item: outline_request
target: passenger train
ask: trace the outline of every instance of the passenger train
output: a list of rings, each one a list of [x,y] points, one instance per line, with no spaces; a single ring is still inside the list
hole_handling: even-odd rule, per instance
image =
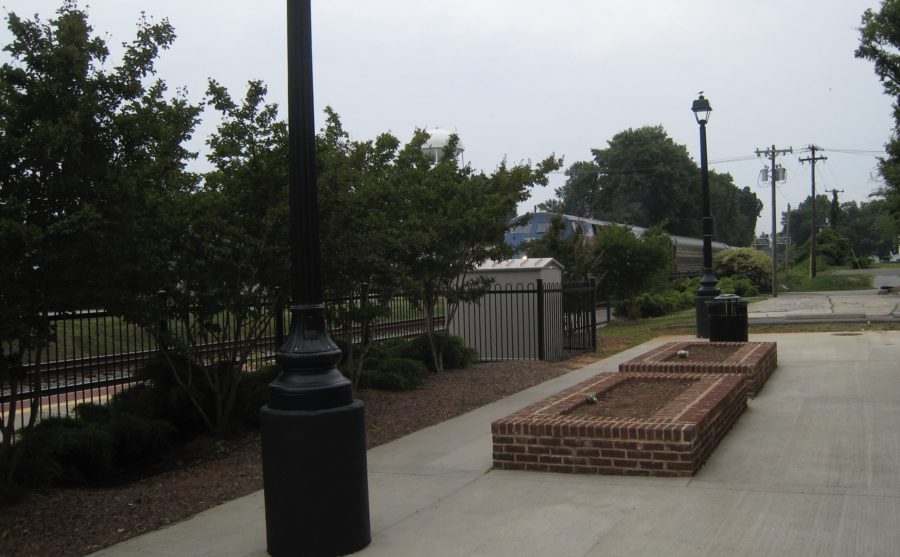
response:
[[[679,275],[690,276],[701,274],[703,263],[703,240],[684,236],[669,235],[673,245],[674,273]],[[539,212],[521,217],[517,217],[510,223],[514,225],[505,235],[505,242],[512,247],[519,247],[525,242],[543,237],[550,229],[552,219],[555,215],[551,213]],[[558,216],[563,220],[563,229],[562,238],[566,239],[580,229],[586,241],[591,241],[602,227],[613,223],[606,221],[591,219],[563,214]],[[715,253],[728,248],[726,244],[713,241],[711,252]],[[629,226],[636,235],[642,235],[648,228]]]

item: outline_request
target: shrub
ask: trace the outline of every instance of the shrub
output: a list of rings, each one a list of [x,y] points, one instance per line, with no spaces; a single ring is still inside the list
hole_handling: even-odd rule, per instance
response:
[[[370,368],[377,367],[382,360],[389,358],[407,358],[418,359],[417,349],[418,349],[410,339],[400,337],[371,343],[366,358],[365,368]]]
[[[479,360],[477,351],[466,346],[464,340],[460,337],[441,332],[433,334],[438,353],[442,354],[444,369],[462,369],[470,367]],[[436,372],[428,342],[427,336],[423,334],[412,340],[410,351],[406,353],[404,357],[418,360],[424,363],[430,372]]]
[[[435,371],[427,336],[423,334],[413,339],[398,338],[372,343],[363,366],[363,371],[381,368],[385,360],[392,359],[407,359],[419,361],[425,365],[429,371]],[[434,338],[439,350],[443,352],[444,369],[460,369],[469,367],[478,361],[478,353],[473,349],[467,347],[461,337],[449,335],[443,332],[437,332]]]
[[[394,391],[405,391],[417,389],[424,385],[425,380],[428,374],[428,370],[422,362],[406,358],[388,358],[380,361],[377,367],[364,370],[360,378],[360,387]]]
[[[867,269],[871,267],[872,261],[867,257],[859,258],[855,256],[851,258],[849,268],[852,269]]]
[[[117,395],[109,406],[103,406],[92,403],[80,404],[75,407],[75,413],[78,420],[95,426],[110,434],[113,445],[113,459],[116,467],[125,467],[159,460],[169,452],[179,431],[168,421],[149,416],[143,406],[137,406],[137,412],[130,412],[127,404],[115,403],[122,398],[129,400],[140,400],[139,396],[132,395],[128,396],[129,390]]]
[[[147,384],[140,384],[132,387],[120,393],[116,394],[110,402],[108,407],[109,411],[125,413],[139,417],[150,419],[155,419],[163,416],[164,410],[159,403],[157,394],[151,386]]]
[[[216,416],[215,400],[216,396],[211,387],[207,375],[213,378],[213,383],[223,384],[228,381],[233,370],[231,362],[219,362],[205,366],[190,363],[184,356],[172,353],[172,366],[160,355],[135,372],[136,378],[149,381],[152,394],[140,402],[150,406],[148,417],[161,418],[170,421],[184,434],[194,433],[207,428],[200,412],[192,401],[192,397],[207,416]],[[174,376],[173,365],[185,385],[179,385]]]
[[[669,290],[669,291],[654,293],[645,293],[637,296],[635,300],[637,310],[641,317],[657,317],[692,307],[694,303],[695,294],[676,290]]]
[[[839,266],[847,264],[851,258],[852,253],[849,241],[843,234],[831,227],[825,227],[819,233],[817,237],[817,249],[819,253],[829,266]]]
[[[716,253],[713,259],[714,272],[719,279],[729,277],[746,279],[760,291],[767,291],[771,286],[771,258],[762,252],[751,248],[732,248]]]
[[[111,434],[95,424],[71,418],[54,417],[45,419],[26,432],[23,439],[25,450],[17,470],[17,481],[24,485],[37,486],[45,486],[52,483],[71,484],[82,484],[89,480],[108,473],[112,469],[114,448]]]
[[[234,417],[247,425],[254,427],[259,427],[259,410],[267,401],[268,386],[278,375],[281,371],[281,367],[276,364],[259,368],[255,371],[242,374],[235,403]]]
[[[749,279],[744,278],[724,277],[719,280],[718,287],[723,294],[730,293],[743,297],[755,296],[759,294],[759,291],[755,285],[751,283]]]

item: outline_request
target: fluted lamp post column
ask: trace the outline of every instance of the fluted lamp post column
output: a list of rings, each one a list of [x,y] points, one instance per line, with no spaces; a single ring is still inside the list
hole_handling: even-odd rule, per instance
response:
[[[706,126],[712,110],[710,103],[701,93],[698,99],[693,101],[692,110],[700,127],[701,177],[703,252],[703,271],[700,287],[695,298],[696,316],[696,336],[702,338],[708,338],[710,334],[708,311],[706,302],[713,299],[721,293],[717,286],[718,282],[712,268],[712,249],[713,219],[711,215],[707,153]]]
[[[364,410],[362,402],[353,399],[351,384],[336,367],[342,353],[327,333],[320,276],[320,251],[316,177],[310,0],[287,0],[288,70],[289,177],[291,220],[292,299],[290,331],[275,356],[283,371],[268,387],[267,403],[260,411],[262,441],[267,549],[272,557],[330,557],[355,552],[367,546],[371,540],[368,497]]]

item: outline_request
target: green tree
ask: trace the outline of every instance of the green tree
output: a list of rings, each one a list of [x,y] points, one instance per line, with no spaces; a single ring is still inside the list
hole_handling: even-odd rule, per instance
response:
[[[554,209],[549,212],[592,218],[601,213],[598,194],[600,189],[599,167],[594,163],[581,161],[572,164],[565,172],[567,179],[563,186],[555,190],[557,204],[544,210]]]
[[[594,272],[596,265],[594,260],[595,255],[579,227],[566,239],[562,239],[565,223],[559,215],[555,215],[551,218],[549,231],[540,238],[530,240],[523,246],[529,258],[555,258],[563,267],[563,278],[568,281],[584,281]]]
[[[812,213],[811,196],[807,196],[797,207],[791,210],[789,216],[786,211],[782,213],[782,229],[778,235],[786,235],[788,218],[790,222],[791,249],[798,257],[805,253],[808,257],[808,243],[810,238]],[[826,195],[820,193],[816,198],[816,222],[817,230],[822,230],[826,225],[827,217],[829,213],[830,203]],[[800,247],[807,245],[807,252],[803,252]]]
[[[424,310],[428,326],[427,335],[436,371],[443,371],[441,346],[435,343],[433,320],[438,299],[446,299],[445,318],[447,323],[453,320],[459,301],[477,299],[488,286],[484,280],[472,278],[467,274],[488,259],[501,259],[512,251],[503,241],[510,215],[515,213],[517,204],[527,198],[528,189],[535,184],[546,185],[548,172],[560,168],[561,160],[551,156],[535,166],[528,164],[509,166],[503,161],[492,174],[476,173],[468,166],[460,166],[454,155],[459,138],[452,136],[443,157],[436,163],[421,150],[428,134],[421,130],[397,154],[391,180],[391,214],[397,225],[397,258],[405,292],[418,302]]]
[[[598,210],[597,217],[609,221],[642,226],[652,226],[668,220],[667,230],[671,233],[696,236],[701,233],[701,219],[697,208],[700,197],[699,171],[684,146],[675,143],[660,125],[622,131],[611,138],[606,149],[593,149],[594,161],[600,173],[600,185],[597,197]]]
[[[754,238],[756,223],[763,206],[761,201],[748,187],[740,188],[736,187],[730,174],[722,174],[715,172],[710,172],[710,204],[715,226],[715,239],[731,246],[750,246]]]
[[[323,253],[322,278],[326,288],[326,296],[348,300],[344,303],[329,306],[329,322],[336,337],[344,339],[346,363],[342,366],[356,388],[371,342],[370,327],[377,318],[389,314],[400,281],[397,258],[400,223],[394,217],[393,205],[398,186],[391,181],[400,141],[388,134],[382,134],[373,141],[351,141],[336,113],[329,106],[326,110],[326,125],[317,137],[318,183]]]
[[[606,149],[593,149],[594,161],[573,163],[566,172],[567,182],[555,191],[557,199],[542,205],[554,211],[633,225],[650,226],[667,221],[666,228],[670,233],[697,237],[701,234],[700,171],[683,145],[676,144],[661,126],[648,126],[619,132],[609,141]],[[763,205],[749,188],[737,189],[730,174],[720,174],[713,171],[710,175],[710,191],[711,209],[716,225],[716,239],[732,245],[750,245],[757,220]]]
[[[661,227],[653,227],[638,236],[628,226],[610,225],[602,228],[595,238],[593,245],[596,261],[595,273],[600,279],[602,288],[611,295],[624,301],[627,315],[631,318],[640,317],[640,309],[637,298],[640,293],[652,291],[662,286],[672,271],[674,264],[671,240]]]
[[[887,157],[881,160],[879,164],[880,172],[885,182],[885,187],[878,192],[887,202],[888,209],[894,217],[900,219],[900,0],[882,0],[879,10],[867,9],[862,16],[860,31],[860,45],[855,52],[855,57],[871,61],[874,65],[875,72],[884,87],[884,92],[894,99],[894,132],[886,146]]]
[[[841,204],[839,224],[837,228],[847,239],[854,254],[860,258],[872,255],[883,257],[896,251],[897,240],[900,235],[900,222],[892,218],[889,212],[886,201],[882,199],[876,199],[868,202],[858,203],[854,201]]]
[[[68,0],[49,21],[23,19],[11,12],[5,17],[13,40],[2,48],[11,60],[0,67],[0,319],[0,381],[11,387],[15,397],[28,384],[33,407],[42,393],[39,373],[27,373],[24,364],[37,362],[53,333],[49,313],[84,307],[97,307],[104,299],[121,297],[134,284],[147,280],[141,270],[154,263],[162,266],[171,205],[179,193],[190,189],[195,179],[183,169],[192,155],[183,146],[196,125],[199,109],[186,101],[182,92],[167,100],[165,83],[151,78],[159,51],[169,47],[176,35],[167,21],[154,24],[142,18],[138,23],[136,38],[126,46],[120,63],[110,70],[109,52],[103,39],[94,36],[86,13]],[[0,454],[0,479],[11,479],[22,448],[13,442],[14,409],[5,416]],[[144,258],[140,251],[152,248],[157,256]],[[38,414],[32,413],[29,428]]]
[[[238,392],[239,378],[264,336],[268,335],[273,316],[271,305],[280,305],[282,293],[286,292],[289,274],[287,183],[287,126],[277,118],[277,105],[265,103],[266,87],[259,81],[250,81],[243,100],[237,104],[225,88],[211,80],[207,92],[207,103],[220,114],[221,122],[207,141],[210,150],[207,158],[215,167],[205,175],[201,186],[182,207],[184,219],[179,241],[169,259],[168,280],[157,285],[167,293],[166,318],[178,324],[161,336],[162,351],[178,389],[186,396],[208,429],[220,437],[227,433]],[[151,331],[159,308],[155,302],[143,314],[152,318],[146,324]]]

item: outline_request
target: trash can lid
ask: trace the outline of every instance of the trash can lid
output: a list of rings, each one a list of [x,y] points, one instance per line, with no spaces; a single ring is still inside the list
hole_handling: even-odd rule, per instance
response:
[[[720,294],[714,298],[714,300],[729,301],[740,301],[744,299],[735,294]]]

